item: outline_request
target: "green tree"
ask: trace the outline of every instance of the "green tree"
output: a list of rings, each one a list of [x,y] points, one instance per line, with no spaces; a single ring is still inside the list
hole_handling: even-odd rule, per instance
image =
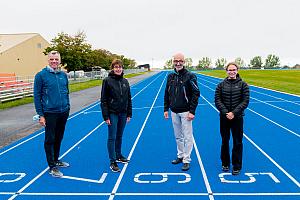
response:
[[[198,70],[208,69],[211,65],[212,63],[211,59],[207,57],[204,57],[200,60],[199,61],[197,67]]]
[[[173,67],[173,63],[172,59],[170,59],[166,61],[164,67],[164,69],[172,69]]]
[[[265,66],[263,67],[268,68],[276,68],[280,67],[280,60],[278,56],[270,54],[271,55],[268,55],[265,61]]]
[[[192,69],[193,66],[192,65],[193,63],[192,58],[185,58],[185,67],[188,69]]]
[[[234,62],[241,68],[245,68],[246,65],[243,59],[239,57],[237,58],[236,58]]]
[[[217,60],[215,64],[216,66],[216,69],[224,69],[227,61],[226,60],[225,58],[220,58],[218,59]]]
[[[88,56],[91,51],[91,45],[87,43],[86,42],[86,36],[84,32],[82,31],[83,32],[78,32],[75,36],[71,36],[63,32],[59,33],[57,37],[54,38],[51,42],[51,46],[45,49],[45,53],[47,53],[53,50],[56,50],[60,52],[61,58],[61,63],[67,70],[68,71],[74,71],[74,74],[76,70],[84,68],[84,67],[87,62],[89,58],[89,56]]]
[[[262,68],[263,64],[261,56],[256,56],[250,60],[250,66],[249,64],[250,68],[258,69]]]

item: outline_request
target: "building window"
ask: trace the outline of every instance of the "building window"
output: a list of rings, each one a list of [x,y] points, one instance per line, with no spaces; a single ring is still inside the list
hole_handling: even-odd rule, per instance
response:
[[[42,48],[42,47],[41,43],[38,43],[37,46],[37,48]]]

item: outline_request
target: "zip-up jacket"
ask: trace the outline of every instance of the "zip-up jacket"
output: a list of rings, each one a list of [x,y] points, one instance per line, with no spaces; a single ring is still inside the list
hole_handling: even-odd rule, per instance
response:
[[[198,87],[196,75],[183,68],[183,69],[178,72],[176,71],[168,75],[167,80],[164,97],[164,111],[168,111],[170,107],[172,112],[179,113],[185,112],[189,112],[195,115],[196,108],[198,104],[198,99],[200,95],[199,87]]]
[[[62,113],[68,111],[70,108],[69,96],[68,81],[67,76],[65,72],[59,71],[56,72],[49,67],[46,67],[36,74],[34,82],[34,102],[36,111],[39,116],[44,116],[44,113]]]
[[[244,115],[244,111],[247,107],[249,103],[249,95],[250,97],[249,87],[240,77],[238,73],[236,79],[231,79],[225,78],[222,82],[218,84],[215,93],[215,104],[217,108],[220,112],[220,116],[224,116],[229,112],[234,112],[232,113],[236,116],[234,117],[240,117]]]
[[[108,76],[108,77],[104,79],[102,84],[101,99],[101,106],[103,119],[105,120],[109,119],[109,114],[112,113],[126,113],[128,117],[132,118],[132,104],[130,88],[129,84],[127,80],[128,79],[123,78],[123,72],[121,75],[117,75],[112,71],[111,71]]]

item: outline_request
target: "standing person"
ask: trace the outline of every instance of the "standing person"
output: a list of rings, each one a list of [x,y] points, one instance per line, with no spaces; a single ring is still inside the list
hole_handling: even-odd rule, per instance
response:
[[[230,165],[229,141],[230,139],[230,130],[232,133],[233,142],[232,155],[232,163],[233,167],[232,172],[233,175],[238,175],[242,167],[242,161],[243,145],[242,141],[243,135],[243,121],[244,111],[247,107],[249,103],[249,88],[246,82],[242,81],[238,73],[238,65],[232,62],[226,66],[226,70],[228,77],[226,78],[220,83],[218,85],[215,92],[215,104],[217,108],[220,112],[220,131],[222,139],[221,153],[222,169],[225,172],[229,171]]]
[[[34,102],[36,111],[39,116],[39,123],[45,127],[45,134],[44,147],[49,168],[49,172],[52,176],[57,177],[62,177],[63,173],[57,167],[68,167],[69,163],[58,160],[60,151],[61,144],[64,134],[65,127],[69,114],[70,107],[69,98],[68,80],[65,72],[61,71],[59,66],[61,60],[60,55],[58,51],[51,51],[48,55],[48,61],[49,65],[36,74],[34,82]]]
[[[111,62],[111,69],[112,69],[107,78],[103,80],[101,95],[101,106],[103,118],[108,126],[108,138],[107,145],[110,162],[110,167],[113,172],[120,172],[117,162],[127,163],[130,161],[125,157],[121,154],[122,139],[123,133],[125,126],[130,120],[132,116],[132,104],[131,97],[130,86],[127,80],[123,76],[123,65],[121,60],[116,59]]]
[[[173,56],[174,72],[168,75],[167,82],[165,90],[164,99],[164,115],[165,119],[169,118],[168,110],[171,109],[171,115],[173,126],[177,147],[177,158],[171,162],[175,164],[183,163],[182,170],[185,171],[189,170],[190,166],[191,158],[190,156],[193,148],[193,135],[192,120],[194,119],[195,115],[196,108],[198,104],[198,100],[200,93],[197,82],[197,78],[196,75],[190,72],[184,67],[185,60],[183,54],[178,53]]]

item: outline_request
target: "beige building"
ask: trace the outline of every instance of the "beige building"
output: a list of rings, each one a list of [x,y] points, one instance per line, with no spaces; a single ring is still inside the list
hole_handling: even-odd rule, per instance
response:
[[[44,55],[43,52],[50,44],[38,33],[26,33],[22,34],[0,34],[0,73],[14,73],[18,76],[29,76],[34,75],[43,68],[47,65],[47,56]]]

